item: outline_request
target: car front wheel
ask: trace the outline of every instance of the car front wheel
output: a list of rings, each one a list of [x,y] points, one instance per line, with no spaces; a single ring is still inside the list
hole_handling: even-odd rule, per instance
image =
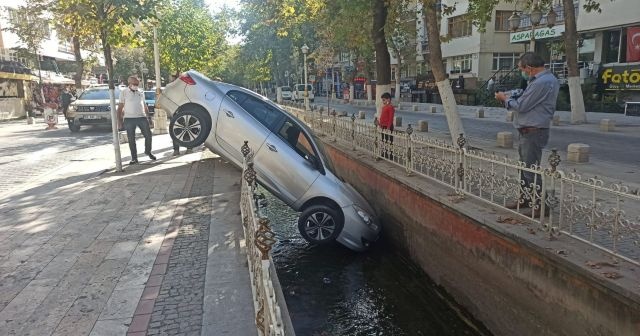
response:
[[[195,107],[190,107],[179,111],[171,118],[169,129],[170,137],[180,146],[190,148],[194,148],[204,143],[209,134],[211,127],[208,120],[206,111]]]
[[[298,222],[298,227],[300,232],[304,239],[313,244],[326,244],[335,241],[335,240],[343,229],[343,221],[341,213],[330,206],[324,205],[313,205],[304,210],[300,216]]]

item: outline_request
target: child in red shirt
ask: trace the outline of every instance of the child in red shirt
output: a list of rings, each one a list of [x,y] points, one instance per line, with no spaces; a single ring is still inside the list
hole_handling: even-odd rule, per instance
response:
[[[380,116],[379,121],[379,126],[383,129],[393,131],[393,125],[394,119],[395,109],[391,103],[391,96],[388,92],[384,92],[381,97],[383,105]],[[388,134],[383,133],[382,136],[383,145],[383,149],[382,153],[383,157],[388,159],[393,160],[393,156],[390,149],[385,149],[385,143],[392,147],[393,141],[393,136]]]

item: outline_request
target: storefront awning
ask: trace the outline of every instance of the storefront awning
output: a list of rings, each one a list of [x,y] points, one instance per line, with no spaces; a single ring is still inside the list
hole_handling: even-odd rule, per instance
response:
[[[0,72],[0,78],[3,79],[8,79],[27,80],[35,80],[33,75],[27,74],[12,73],[4,72]]]

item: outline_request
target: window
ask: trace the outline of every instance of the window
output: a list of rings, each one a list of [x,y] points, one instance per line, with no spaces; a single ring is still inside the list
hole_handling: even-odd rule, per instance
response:
[[[492,70],[495,71],[507,69],[513,69],[517,64],[519,57],[519,53],[493,53],[493,57]]]
[[[615,63],[620,62],[619,56],[626,53],[626,48],[621,50],[625,52],[620,53],[621,47],[621,40],[625,40],[626,45],[626,39],[621,39],[621,30],[613,30],[611,31],[605,31],[603,35],[603,58],[603,63]]]
[[[471,36],[472,32],[472,23],[470,19],[465,15],[459,15],[461,16],[456,16],[448,19],[448,36],[452,38],[456,38],[460,37]]]
[[[274,107],[265,102],[246,93],[239,91],[230,91],[226,94],[258,121],[271,130],[280,119],[283,114]]]
[[[313,148],[310,141],[300,127],[288,118],[278,132],[278,135],[283,139],[303,158],[308,159],[314,155]]]
[[[17,9],[13,8],[8,8],[9,16],[9,23],[24,22],[28,22],[35,32],[40,32],[37,30],[42,30],[38,35],[46,39],[50,39],[50,33],[49,24],[48,20],[36,17],[33,17],[29,15],[25,15]]]
[[[471,66],[472,55],[471,54],[467,54],[467,55],[456,56],[456,57],[451,58],[452,63],[452,67],[450,73],[466,73],[471,71],[472,64]]]
[[[496,13],[495,25],[494,27],[495,31],[509,31],[510,29],[509,18],[512,14],[512,11],[503,11],[498,10]]]

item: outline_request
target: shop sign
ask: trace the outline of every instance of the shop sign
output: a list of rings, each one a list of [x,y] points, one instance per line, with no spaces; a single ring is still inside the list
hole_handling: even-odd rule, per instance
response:
[[[640,90],[640,65],[633,65],[629,66],[616,66],[603,68],[598,79],[603,86],[604,90]]]
[[[561,37],[565,30],[565,26],[563,25],[547,28],[547,27],[535,29],[535,40],[547,39],[550,38]],[[531,30],[527,30],[525,31],[521,31],[510,34],[510,43],[514,43],[529,42],[531,39]]]

